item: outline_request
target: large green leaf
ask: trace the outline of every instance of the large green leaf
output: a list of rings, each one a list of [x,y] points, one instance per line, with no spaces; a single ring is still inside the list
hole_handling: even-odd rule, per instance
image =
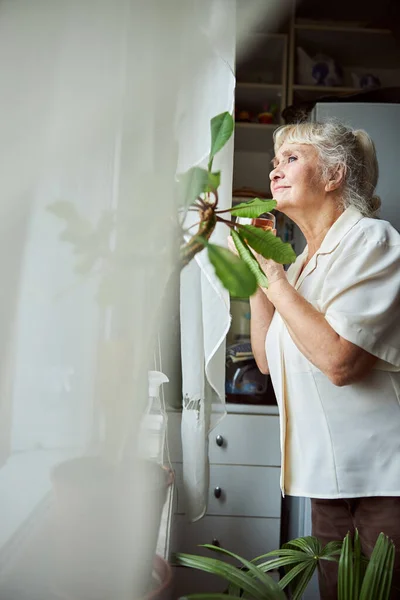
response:
[[[191,594],[180,597],[179,600],[185,600],[186,598],[189,600],[230,600],[234,599],[237,600],[237,596],[233,596],[228,594],[220,593],[200,593],[196,594]]]
[[[350,534],[348,532],[344,540],[339,562],[338,575],[338,600],[357,600],[358,597],[353,595],[354,581],[353,556],[352,542]]]
[[[280,589],[278,584],[269,576],[251,562],[223,548],[211,545],[206,544],[202,546],[236,559],[237,561],[242,563],[242,565],[248,569],[248,574],[260,581],[263,585],[263,590],[265,594],[265,599],[268,600],[269,596],[268,591],[277,593]],[[285,596],[282,593],[281,597],[285,600]],[[280,596],[273,596],[277,598]]]
[[[283,589],[295,578],[305,570],[309,565],[309,560],[297,564],[292,568],[286,574],[279,582],[279,586]]]
[[[259,556],[253,559],[252,562],[256,562],[265,558],[274,557],[284,557],[300,559],[306,555],[303,551],[297,550],[291,548],[287,548],[288,544],[284,544],[282,548],[267,553]]]
[[[359,595],[361,590],[362,582],[365,570],[363,569],[362,558],[361,544],[359,536],[358,529],[355,530],[353,545],[353,567],[354,571],[353,590],[353,594],[355,598],[359,598]]]
[[[256,218],[264,213],[269,212],[275,208],[277,204],[276,200],[265,200],[258,198],[256,198],[250,201],[238,204],[231,209],[230,213],[234,216],[250,218]]]
[[[262,287],[268,288],[268,280],[256,259],[248,247],[246,243],[236,231],[232,230],[231,234],[240,257],[250,270],[255,277],[257,284]]]
[[[266,231],[258,227],[250,225],[241,225],[239,228],[239,232],[242,238],[244,238],[248,244],[260,254],[266,258],[271,259],[280,264],[286,264],[294,262],[296,259],[296,255],[293,249],[289,243],[284,243],[281,239],[277,237],[270,231]]]
[[[254,600],[279,600],[281,599],[285,600],[285,596],[270,596],[266,595],[266,591],[260,581],[256,580],[247,573],[232,565],[224,562],[218,559],[193,555],[179,553],[175,555],[176,563],[181,566],[190,567],[214,574],[223,578],[224,580],[239,586],[242,589]]]
[[[66,228],[59,237],[63,240],[74,244],[78,244],[87,239],[93,232],[93,228],[90,222],[79,214],[74,204],[68,201],[57,201],[46,206],[47,211],[64,221]]]
[[[181,206],[187,207],[193,203],[199,195],[205,193],[218,189],[220,182],[220,172],[211,172],[199,167],[193,167],[186,172],[179,176],[178,181],[179,181],[181,194],[180,201]]]
[[[286,556],[282,556],[278,558],[273,559],[257,564],[258,568],[259,568],[266,572],[273,570],[279,569],[286,566],[296,565],[309,560],[309,557],[305,554],[301,552],[301,556],[291,555]]]
[[[220,280],[225,288],[229,291],[232,296],[242,298],[253,295],[257,287],[257,282],[256,278],[247,264],[228,249],[212,244],[207,244],[208,255],[209,259],[215,270],[217,276]]]
[[[333,561],[338,563],[338,556],[340,555],[343,543],[344,542],[338,541],[332,541],[327,544],[323,549],[320,555],[321,559]]]
[[[222,149],[232,135],[234,127],[234,122],[232,117],[229,112],[224,112],[214,117],[211,121],[211,146],[208,166],[208,170],[211,171],[212,167],[213,159],[218,152]]]
[[[316,537],[312,536],[304,536],[306,537],[296,538],[287,543],[283,545],[283,548],[291,549],[292,548],[298,548],[302,551],[312,556],[319,556],[322,552],[322,546],[320,541]]]
[[[395,552],[395,548],[393,542],[381,532],[376,543],[366,570],[359,598],[359,600],[388,600],[390,596],[390,591],[394,564]]]
[[[292,600],[301,600],[306,589],[312,577],[315,570],[316,565],[316,561],[308,564],[306,568],[300,576],[296,584],[295,590],[292,591],[292,597],[291,595]]]

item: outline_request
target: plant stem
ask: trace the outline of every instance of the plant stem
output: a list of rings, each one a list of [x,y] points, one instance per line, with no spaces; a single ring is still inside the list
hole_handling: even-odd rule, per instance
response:
[[[216,218],[217,222],[223,223],[224,224],[231,228],[233,228],[237,225],[231,221],[224,219],[218,216]]]
[[[228,212],[234,209],[233,205],[232,207],[231,207],[224,209],[219,209],[214,212],[217,214],[219,214]]]
[[[217,217],[215,216],[213,207],[209,205],[202,211],[200,211],[201,219],[198,232],[181,248],[181,253],[182,268],[188,264],[197,253],[204,249],[204,244],[201,240],[208,240],[214,231],[217,221]]]
[[[201,221],[198,222],[193,224],[186,229],[185,228],[184,233],[188,232],[190,229],[196,226],[199,226],[201,222]]]

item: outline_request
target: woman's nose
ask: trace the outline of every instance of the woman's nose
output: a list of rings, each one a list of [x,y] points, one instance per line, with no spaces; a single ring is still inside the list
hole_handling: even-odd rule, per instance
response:
[[[271,171],[269,176],[271,181],[272,183],[272,181],[280,179],[283,175],[281,171],[280,171],[278,167],[276,167]]]

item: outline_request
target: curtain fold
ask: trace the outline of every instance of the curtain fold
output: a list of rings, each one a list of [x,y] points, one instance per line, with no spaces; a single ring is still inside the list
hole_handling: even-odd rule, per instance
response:
[[[229,295],[219,282],[205,252],[201,252],[183,271],[181,277],[181,343],[183,400],[182,417],[183,482],[185,491],[187,515],[190,520],[194,521],[202,517],[206,511],[209,479],[208,450],[208,433],[224,413],[225,393],[225,338],[230,326]],[[180,148],[180,170],[185,170],[195,165],[206,167],[211,141],[209,122],[213,117],[225,111],[232,112],[234,103],[235,18],[234,4],[228,0],[210,0],[203,5],[196,30],[191,32],[193,44],[202,44],[204,50],[200,70],[189,69],[196,81],[192,89],[192,99],[186,97],[183,104],[186,108],[186,128],[191,134]],[[216,158],[213,166],[223,174],[219,191],[219,208],[225,208],[231,206],[232,190],[233,148],[231,141]],[[229,229],[219,223],[210,241],[226,246]],[[189,213],[184,226],[191,226],[198,218],[195,213]],[[211,408],[217,404],[222,405],[222,411],[215,413]],[[189,122],[190,115],[196,116]]]

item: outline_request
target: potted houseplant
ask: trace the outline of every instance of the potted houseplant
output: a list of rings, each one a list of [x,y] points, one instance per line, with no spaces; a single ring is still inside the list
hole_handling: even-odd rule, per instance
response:
[[[229,585],[226,593],[191,594],[185,597],[195,600],[213,600],[242,597],[254,600],[278,600],[285,597],[283,590],[289,586],[292,600],[300,600],[321,560],[325,560],[338,562],[338,600],[370,600],[378,598],[388,600],[390,596],[395,554],[395,548],[393,542],[381,532],[369,560],[363,556],[357,529],[353,540],[349,532],[342,542],[330,542],[323,548],[317,538],[310,536],[295,539],[283,545],[282,549],[273,551],[248,561],[220,547],[209,545],[203,546],[209,549],[237,559],[241,566],[235,566],[218,559],[186,554],[176,554],[176,564],[215,574],[224,579]],[[284,567],[286,573],[277,584],[267,576],[267,572]]]
[[[167,488],[172,480],[171,473],[158,465],[137,459],[135,446],[140,422],[126,420],[127,407],[133,398],[142,405],[138,415],[145,410],[147,399],[147,384],[137,371],[145,350],[135,337],[134,327],[126,329],[135,292],[132,266],[141,267],[144,274],[150,263],[149,256],[132,233],[138,229],[136,208],[129,205],[105,212],[95,226],[87,221],[70,202],[55,202],[47,208],[64,223],[61,240],[71,244],[77,258],[76,271],[83,276],[95,275],[99,278],[97,295],[101,312],[111,315],[111,335],[99,346],[96,389],[96,399],[102,411],[98,438],[90,455],[77,458],[58,465],[52,473],[55,492],[54,523],[62,567],[61,585],[72,600],[107,600],[110,596],[127,599],[133,581],[144,575],[142,585],[136,585],[138,597],[143,597],[148,589],[159,522]],[[178,177],[176,192],[178,202],[175,226],[180,244],[177,269],[184,268],[200,251],[206,251],[218,277],[233,296],[247,297],[253,294],[258,284],[267,288],[268,282],[249,246],[262,255],[282,263],[293,262],[295,255],[290,245],[284,243],[272,233],[253,226],[234,223],[223,214],[255,218],[273,209],[277,203],[273,200],[255,199],[226,210],[218,207],[218,189],[222,173],[213,171],[213,159],[233,133],[233,119],[229,113],[222,113],[211,120],[211,146],[207,170],[196,166]],[[230,228],[239,256],[211,242],[210,238],[218,221]],[[196,211],[199,217],[198,230],[191,237],[184,230],[184,218],[188,211]],[[140,524],[146,533],[139,541],[134,535]],[[150,331],[148,337],[152,342],[156,331]]]

